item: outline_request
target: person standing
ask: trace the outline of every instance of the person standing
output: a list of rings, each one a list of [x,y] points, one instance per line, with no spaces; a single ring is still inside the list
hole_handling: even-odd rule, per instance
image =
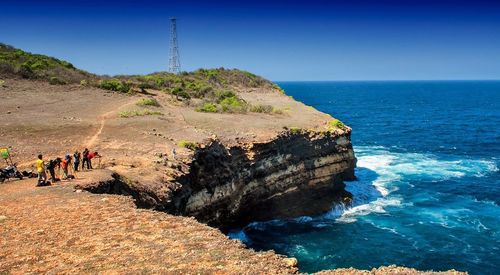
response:
[[[76,172],[78,171],[81,157],[81,153],[77,150],[73,155],[74,160],[73,165],[74,171]]]
[[[47,170],[49,171],[51,177],[51,181],[54,183],[57,181],[61,180],[57,178],[55,174],[55,169],[57,166],[60,170],[61,164],[61,158],[57,158],[53,160],[50,160],[47,166]]]
[[[39,153],[38,158],[36,161],[36,167],[38,175],[38,181],[37,186],[42,186],[46,185],[46,181],[47,177],[45,170],[45,164],[43,160],[43,156],[40,154]]]
[[[92,161],[92,159],[97,157],[98,158],[102,157],[98,154],[98,152],[96,151],[94,152],[92,152],[88,154],[88,162],[90,166],[90,169],[93,169],[91,161]]]
[[[87,169],[91,169],[91,167],[89,161],[88,154],[89,156],[89,151],[86,147],[82,153],[83,158],[82,159],[82,172],[85,168],[85,164],[87,167]]]
[[[61,160],[61,165],[63,172],[63,178],[61,179],[68,179],[68,174],[69,176],[68,169],[71,165],[71,157],[68,153],[62,161]]]

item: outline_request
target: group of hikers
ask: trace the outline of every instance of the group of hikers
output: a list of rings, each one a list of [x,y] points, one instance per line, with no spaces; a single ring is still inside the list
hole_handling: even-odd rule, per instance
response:
[[[64,158],[57,157],[57,158],[47,161],[47,164],[43,159],[43,155],[38,155],[38,159],[36,161],[36,168],[38,175],[38,181],[37,186],[41,186],[50,185],[50,183],[47,179],[47,175],[46,171],[48,171],[50,175],[50,181],[55,182],[60,180],[56,175],[56,167],[59,173],[62,169],[62,180],[70,179],[74,179],[74,174],[70,174],[71,170],[73,170],[73,173],[78,172],[80,168],[80,162],[82,171],[86,169],[89,170],[93,169],[92,164],[92,159],[101,157],[97,151],[90,152],[86,147],[83,152],[75,151],[73,155],[66,154]]]

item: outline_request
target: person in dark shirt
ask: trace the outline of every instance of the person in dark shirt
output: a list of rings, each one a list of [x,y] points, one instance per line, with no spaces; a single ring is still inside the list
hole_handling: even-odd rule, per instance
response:
[[[85,168],[86,165],[87,167],[87,169],[91,169],[91,167],[88,156],[89,155],[89,151],[86,147],[82,153],[83,158],[82,159],[82,170],[86,169]]]
[[[47,165],[47,169],[49,172],[51,177],[51,181],[54,182],[59,181],[55,174],[55,169],[56,167],[60,168],[61,158],[55,158],[57,159],[50,160]]]
[[[81,153],[77,150],[73,155],[74,160],[73,165],[74,171],[76,172],[78,171],[81,157]]]

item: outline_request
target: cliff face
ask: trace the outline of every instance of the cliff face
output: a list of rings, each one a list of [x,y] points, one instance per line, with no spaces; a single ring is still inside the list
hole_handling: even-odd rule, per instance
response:
[[[176,215],[194,216],[200,221],[223,229],[246,224],[252,221],[266,220],[319,214],[330,210],[335,202],[349,203],[352,195],[344,190],[345,185],[343,180],[355,180],[354,170],[356,161],[350,140],[350,128],[336,133],[314,131],[297,133],[286,131],[267,142],[244,144],[227,147],[218,140],[213,140],[208,144],[196,150],[190,161],[183,163],[184,172],[168,183],[145,184],[114,174],[94,182],[90,185],[83,184],[79,187],[95,193],[113,193],[133,196],[139,206],[168,212]]]
[[[295,217],[303,215],[315,215],[329,210],[336,201],[350,202],[350,194],[344,190],[343,180],[355,180],[354,169],[356,161],[350,140],[350,128],[340,134],[313,132],[296,133],[284,132],[269,142],[265,142],[227,148],[218,141],[214,141],[205,147],[196,151],[188,173],[177,179],[183,186],[172,194],[172,201],[167,211],[178,214],[194,216],[199,220],[218,227],[242,224],[252,221],[279,218]]]

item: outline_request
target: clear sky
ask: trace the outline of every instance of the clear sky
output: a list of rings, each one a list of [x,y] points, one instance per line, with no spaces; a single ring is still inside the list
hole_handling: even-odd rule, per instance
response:
[[[192,0],[176,1],[102,1],[88,0],[64,1],[47,0],[43,1],[0,0],[0,41],[35,53],[42,53],[70,61],[79,68],[101,74],[132,74],[168,70],[169,16],[178,17],[178,34],[182,69],[188,71],[203,67],[241,68],[274,80],[393,80],[416,79],[500,79],[500,1],[414,1],[410,0],[390,1],[379,0],[367,1],[322,1],[318,0],[298,1],[196,1]]]

